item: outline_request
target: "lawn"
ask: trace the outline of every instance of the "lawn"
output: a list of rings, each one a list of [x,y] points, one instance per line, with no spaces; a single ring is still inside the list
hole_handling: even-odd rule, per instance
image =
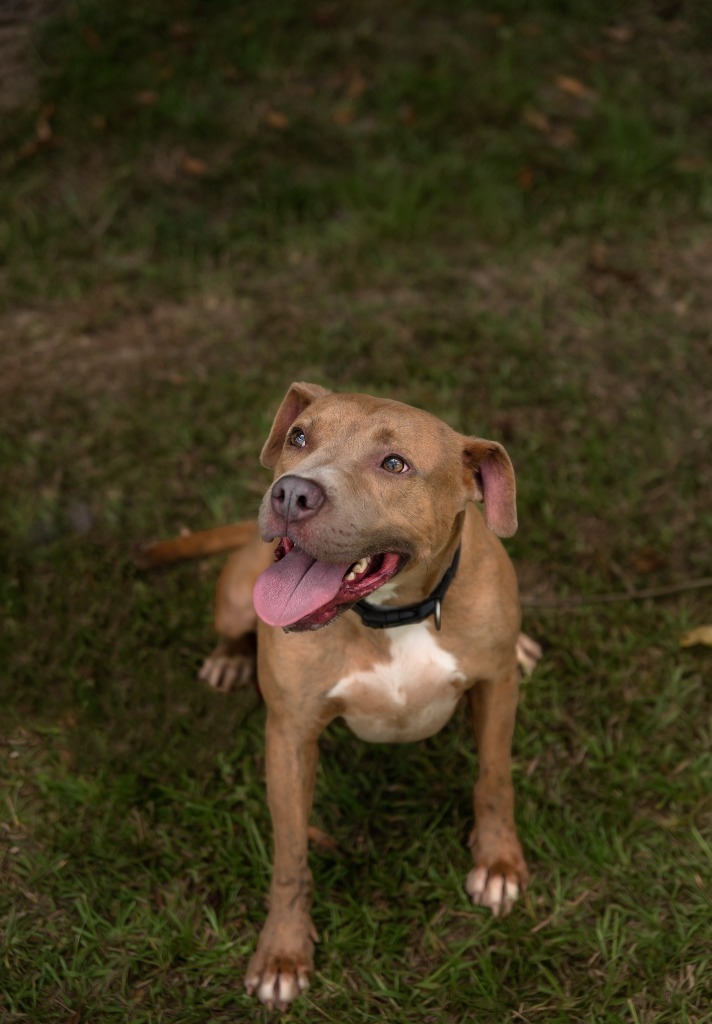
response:
[[[141,576],[131,564],[137,542],[253,516],[269,478],[257,459],[280,397],[293,378],[396,398],[429,409],[459,430],[503,441],[517,469],[520,531],[507,545],[520,576],[526,628],[546,649],[540,667],[524,685],[513,753],[518,821],[533,880],[524,900],[505,921],[471,907],[463,888],[476,760],[463,710],[437,738],[411,746],[364,745],[339,724],[325,733],[313,823],[333,840],[312,850],[318,944],[314,985],[286,1020],[455,1024],[701,1024],[712,1021],[710,648],[680,646],[683,633],[712,620],[710,589],[691,586],[712,573],[712,144],[712,19],[705,3],[560,0],[325,2],[18,0],[0,13],[0,686],[5,711],[0,729],[0,1019],[8,1024],[224,1024],[269,1016],[242,993],[242,977],[264,915],[272,840],[264,793],[263,710],[254,691],[215,695],[195,678],[214,641],[210,606],[220,558]],[[663,597],[637,599],[633,591],[681,586]]]

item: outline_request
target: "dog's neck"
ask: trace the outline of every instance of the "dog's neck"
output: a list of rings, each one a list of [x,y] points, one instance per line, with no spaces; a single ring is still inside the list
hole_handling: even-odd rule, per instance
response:
[[[353,609],[361,618],[364,625],[374,628],[388,628],[423,622],[432,616],[437,630],[441,629],[442,603],[452,580],[457,572],[460,556],[459,546],[455,552],[452,562],[437,586],[425,600],[405,606],[388,607],[371,605],[365,600],[358,602]]]
[[[392,582],[385,585],[371,596],[380,600],[361,600],[353,609],[361,618],[365,625],[375,628],[387,628],[424,621],[432,616],[439,630],[442,601],[457,571],[460,555],[460,546],[465,512],[458,515],[447,543],[443,548],[426,561],[419,563],[413,572],[406,571]]]

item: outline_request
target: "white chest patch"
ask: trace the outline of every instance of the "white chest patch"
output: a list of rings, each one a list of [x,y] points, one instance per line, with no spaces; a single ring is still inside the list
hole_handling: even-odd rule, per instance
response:
[[[466,679],[453,655],[441,648],[427,622],[389,629],[388,633],[390,660],[378,663],[368,670],[351,673],[340,679],[329,692],[328,697],[339,698],[345,702],[343,718],[356,735],[370,742],[410,742],[431,736],[444,726],[451,716],[463,692]]]

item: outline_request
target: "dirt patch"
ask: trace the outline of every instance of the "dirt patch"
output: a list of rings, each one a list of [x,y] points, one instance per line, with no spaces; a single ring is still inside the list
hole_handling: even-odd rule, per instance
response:
[[[130,392],[139,376],[179,384],[183,375],[205,379],[227,354],[240,353],[238,371],[270,366],[270,354],[295,346],[295,368],[312,369],[299,359],[301,345],[319,335],[343,336],[344,367],[333,368],[332,384],[338,388],[343,372],[378,380],[381,361],[387,369],[390,351],[415,351],[439,344],[447,356],[449,335],[475,330],[479,335],[471,357],[482,381],[499,358],[496,325],[515,318],[524,343],[550,361],[561,382],[580,380],[599,417],[614,427],[654,388],[664,389],[662,404],[675,400],[685,406],[685,423],[698,421],[698,431],[712,425],[710,326],[712,319],[712,232],[700,229],[685,237],[652,240],[646,247],[591,244],[582,239],[540,249],[517,263],[500,264],[480,251],[453,253],[445,270],[414,266],[409,280],[384,274],[345,287],[338,269],[302,261],[277,273],[241,277],[239,284],[197,279],[195,293],[184,301],[162,302],[137,310],[110,288],[77,302],[11,312],[0,318],[0,396],[17,404],[18,393],[31,400],[72,391],[86,396]],[[508,399],[493,408],[494,426],[510,437],[547,422],[547,406],[517,410]],[[416,379],[403,384],[406,400],[428,402],[427,389]],[[538,340],[531,346],[526,336],[530,323]],[[318,369],[319,354],[306,356]]]
[[[185,373],[200,379],[208,374],[212,353],[227,337],[234,343],[242,338],[247,303],[238,300],[227,302],[199,298],[187,304],[158,303],[146,311],[116,312],[95,297],[90,303],[46,309],[26,309],[9,314],[0,320],[0,394],[6,402],[19,393],[27,400],[50,397],[68,391],[89,397],[109,394],[115,397],[131,389],[140,376],[179,385]]]

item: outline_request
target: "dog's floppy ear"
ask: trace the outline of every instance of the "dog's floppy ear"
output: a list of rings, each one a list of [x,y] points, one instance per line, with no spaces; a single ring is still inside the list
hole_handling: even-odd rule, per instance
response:
[[[472,500],[483,502],[485,523],[499,537],[511,537],[517,529],[516,494],[515,479],[512,464],[506,451],[499,443],[479,438],[466,438],[463,453],[463,460],[466,470],[467,487]]]
[[[281,453],[287,431],[304,409],[317,399],[329,394],[328,390],[318,385],[304,382],[295,382],[289,388],[279,408],[275,418],[268,438],[262,450],[260,458],[261,464],[267,468],[272,469],[275,465]]]

